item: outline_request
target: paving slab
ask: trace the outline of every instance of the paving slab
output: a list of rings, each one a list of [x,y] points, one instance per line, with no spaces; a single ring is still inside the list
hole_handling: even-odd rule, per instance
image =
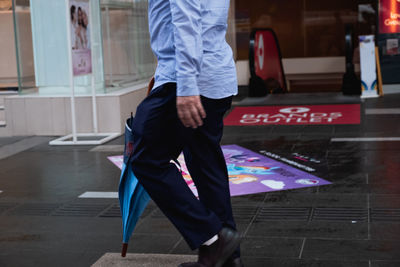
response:
[[[118,267],[122,267],[126,266],[133,267],[175,267],[184,262],[196,261],[198,256],[192,255],[184,255],[162,254],[127,254],[126,257],[121,257],[120,253],[106,253],[97,261],[91,267],[111,267],[109,266]]]
[[[124,150],[124,145],[99,145],[90,150],[90,152],[123,152]]]
[[[49,137],[36,136],[32,137],[28,137],[21,140],[15,139],[16,142],[12,142],[4,145],[0,147],[0,160],[17,154],[26,150],[34,147],[41,144],[49,142],[52,139]]]
[[[400,184],[398,180],[400,169],[400,142],[331,142],[331,138],[370,137],[400,137],[400,116],[396,114],[364,114],[365,108],[381,112],[399,108],[400,94],[378,98],[361,100],[361,125],[308,126],[269,125],[265,126],[225,126],[222,144],[229,145],[236,144],[257,153],[268,152],[312,168],[308,173],[331,181],[331,185],[232,197],[233,211],[238,230],[242,233],[241,256],[246,267],[307,267],[312,266],[335,267],[400,267]],[[86,146],[56,147],[48,145],[48,141],[56,137],[20,137],[0,138],[0,178],[0,233],[0,266],[17,267],[56,266],[64,267],[111,266],[177,266],[182,262],[195,260],[196,251],[192,251],[178,232],[157,207],[154,202],[150,202],[138,223],[130,241],[128,258],[120,258],[121,240],[122,235],[119,203],[117,199],[93,198],[79,198],[84,192],[117,192],[120,172],[106,157],[122,154],[124,141],[122,136],[102,146]],[[287,95],[270,97],[270,105],[299,104],[336,104],[334,95],[317,96],[311,101],[311,95]]]

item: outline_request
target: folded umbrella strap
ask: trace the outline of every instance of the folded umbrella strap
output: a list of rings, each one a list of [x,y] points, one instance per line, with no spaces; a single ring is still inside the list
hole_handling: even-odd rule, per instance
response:
[[[182,174],[183,172],[182,167],[180,163],[177,159],[172,159],[172,160],[179,168],[180,173]]]

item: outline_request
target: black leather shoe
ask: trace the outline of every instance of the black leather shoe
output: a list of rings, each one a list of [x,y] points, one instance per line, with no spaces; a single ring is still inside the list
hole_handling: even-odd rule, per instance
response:
[[[223,265],[232,254],[239,245],[240,241],[240,235],[236,231],[229,228],[223,228],[218,235],[218,240],[209,246],[200,246],[199,251],[198,259],[197,263],[194,262],[184,263],[178,266],[180,267],[222,267]]]
[[[229,258],[224,264],[222,267],[244,267],[244,265],[242,261],[241,262],[241,258],[234,258],[236,259]]]

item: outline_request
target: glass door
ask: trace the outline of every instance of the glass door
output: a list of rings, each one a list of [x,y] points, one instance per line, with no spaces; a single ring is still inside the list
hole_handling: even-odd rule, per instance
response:
[[[104,65],[106,84],[107,90],[111,90],[126,87],[135,83],[148,79],[154,74],[156,61],[150,47],[150,40],[148,28],[147,10],[148,0],[101,0],[102,28],[104,61]]]
[[[30,92],[35,90],[35,74],[33,52],[32,32],[31,21],[30,4],[29,0],[12,0],[13,23],[14,25],[15,49],[17,73],[17,77],[19,92],[20,94]]]
[[[18,81],[17,66],[15,46],[14,24],[13,17],[12,4],[12,0],[0,0],[0,66],[0,91],[18,90]]]

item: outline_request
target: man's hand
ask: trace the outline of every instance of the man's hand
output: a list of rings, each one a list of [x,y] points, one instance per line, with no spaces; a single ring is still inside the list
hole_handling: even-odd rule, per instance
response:
[[[198,127],[203,125],[203,120],[206,116],[204,109],[201,102],[200,96],[178,96],[176,100],[177,110],[178,116],[185,127],[190,127],[194,129]]]

